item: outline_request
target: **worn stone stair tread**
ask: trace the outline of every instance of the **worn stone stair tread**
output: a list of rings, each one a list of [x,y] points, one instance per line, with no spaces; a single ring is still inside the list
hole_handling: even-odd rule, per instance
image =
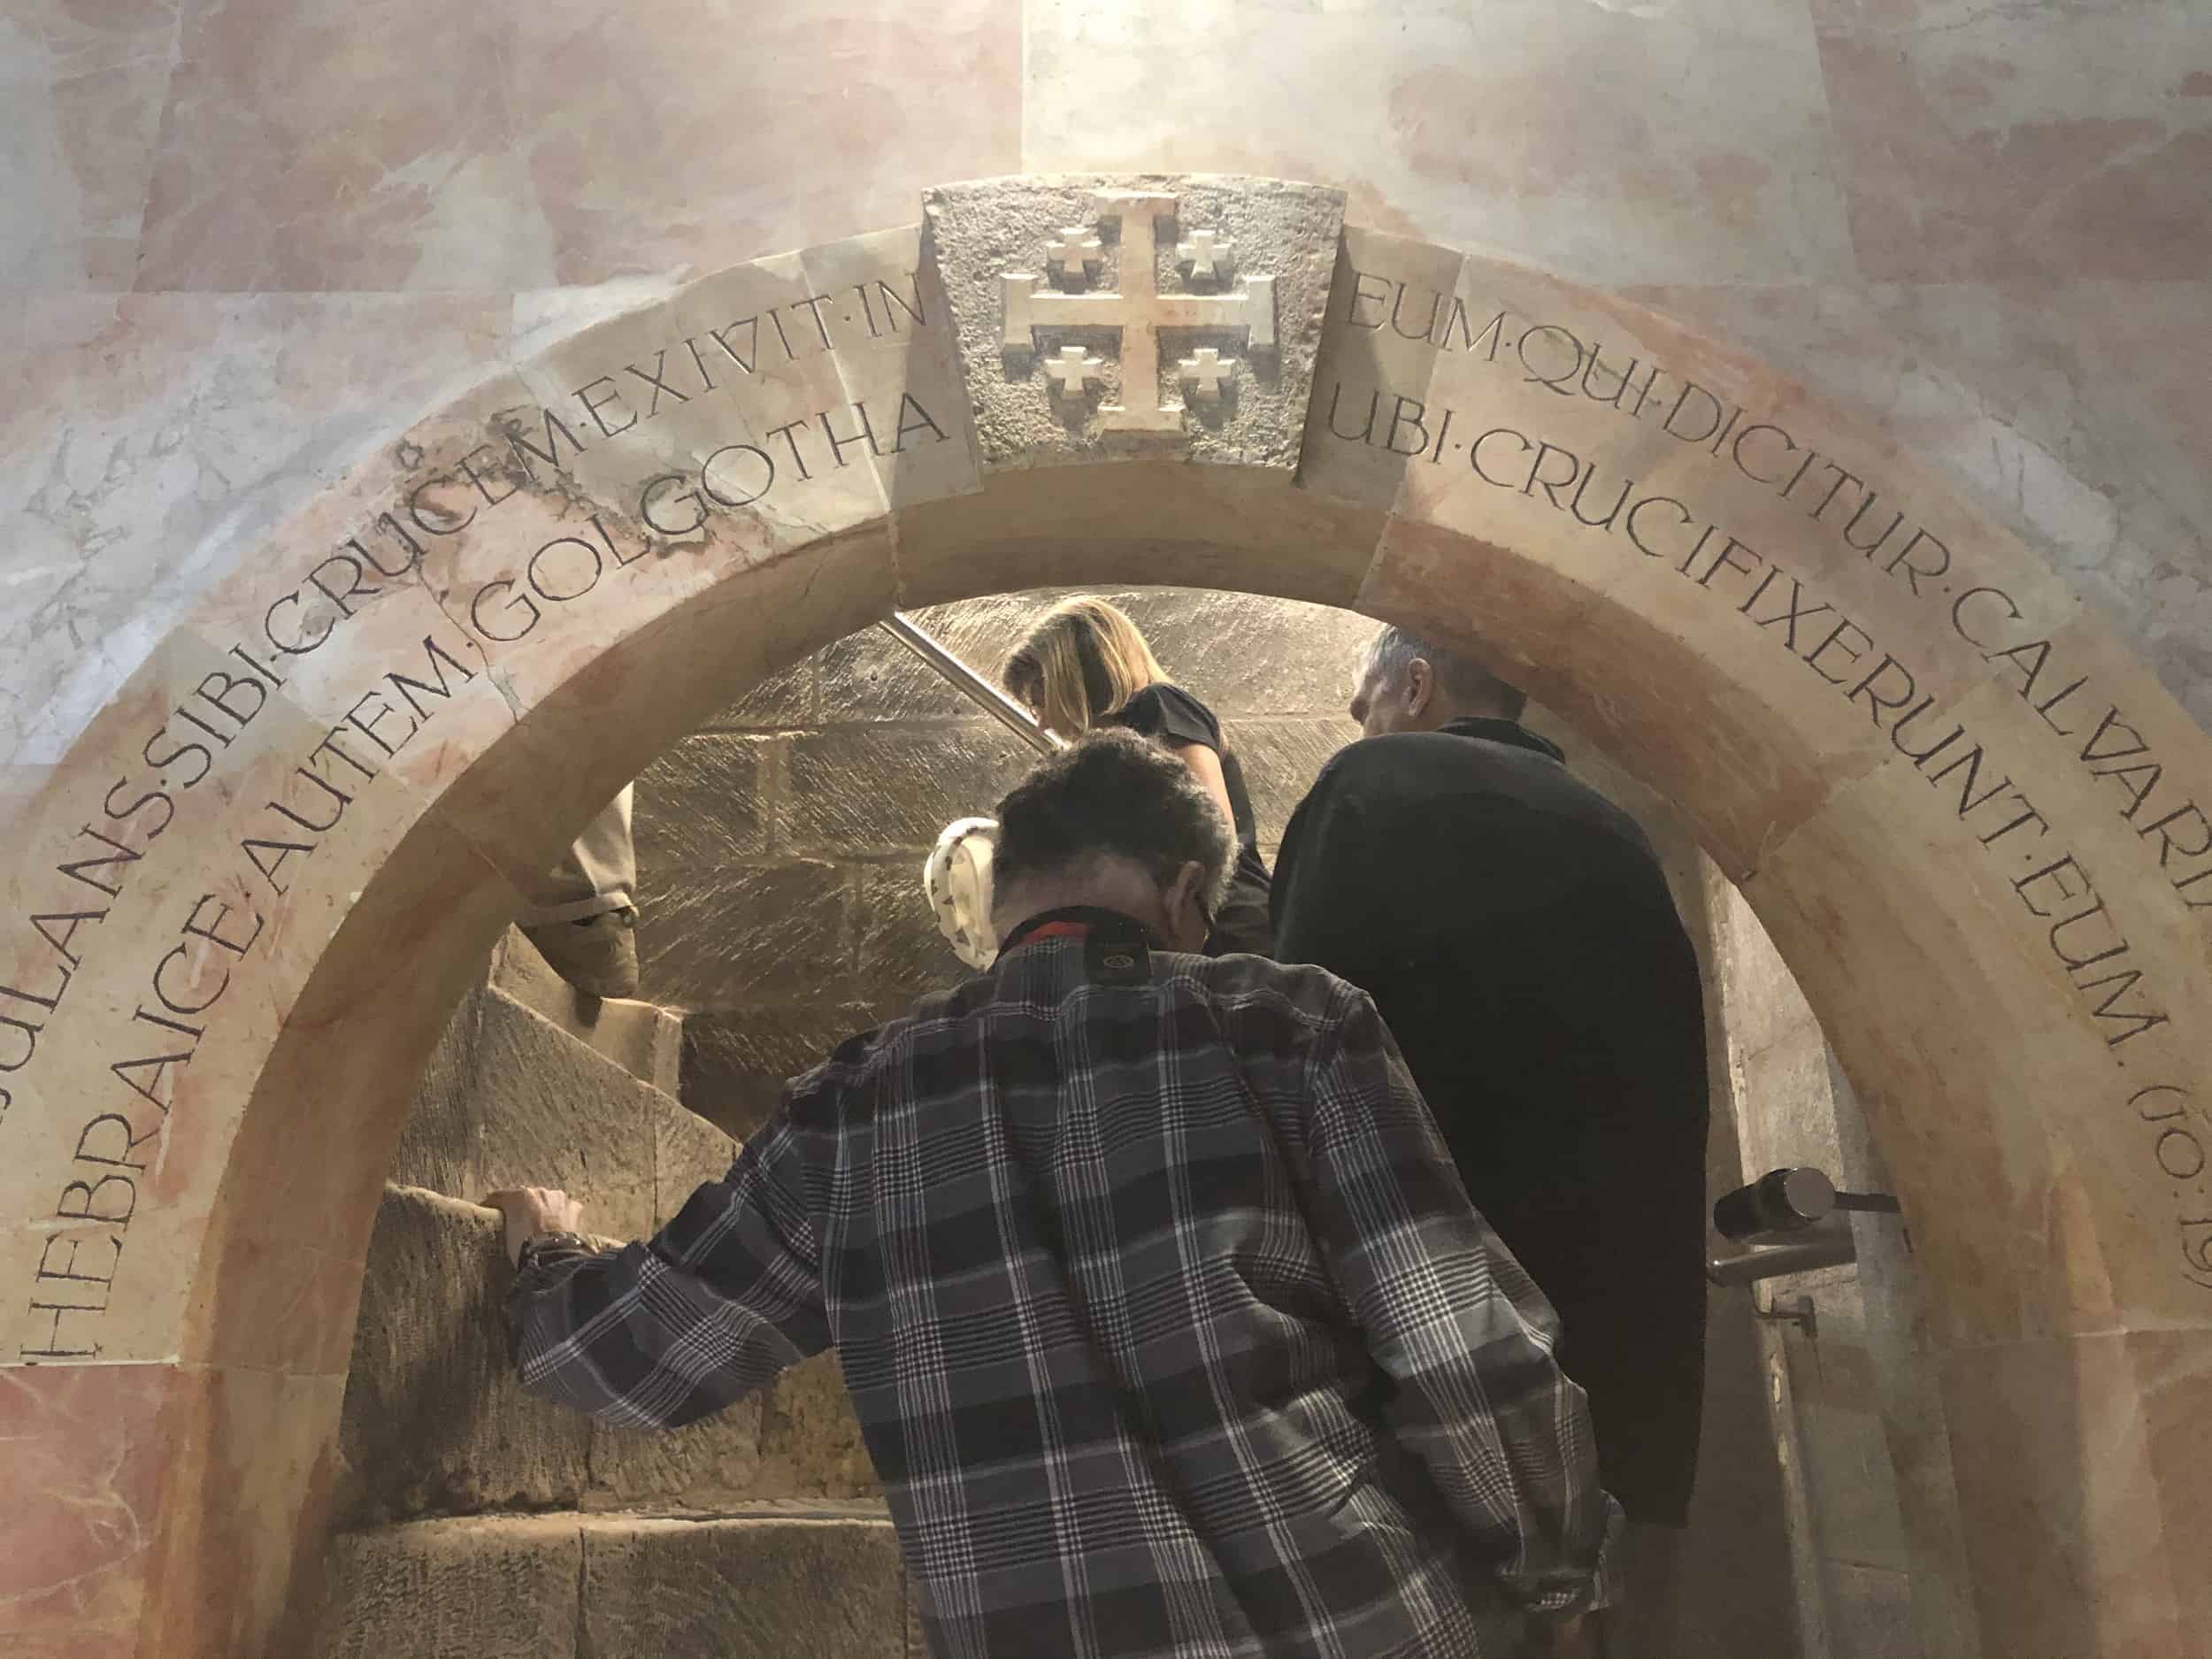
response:
[[[334,1535],[314,1654],[324,1659],[902,1659],[921,1650],[909,1642],[910,1610],[895,1532],[880,1502],[752,1501],[710,1511],[545,1512],[417,1521]]]
[[[658,1526],[846,1523],[891,1524],[887,1505],[882,1499],[791,1496],[733,1499],[720,1503],[695,1506],[661,1502],[590,1509],[553,1509],[430,1517],[333,1531],[334,1540],[377,1535],[421,1534],[434,1537],[442,1528],[481,1532],[511,1529],[526,1535],[550,1522],[604,1532]]]
[[[516,1017],[528,1019],[541,1041],[561,1043],[572,1052],[577,1064],[607,1079],[610,1087],[617,1087],[617,1079],[638,1089],[648,1090],[673,1105],[680,1102],[680,1089],[638,1073],[594,1044],[589,1039],[527,1000],[496,984],[484,987],[485,1006],[495,1006]],[[667,1018],[676,1029],[676,1057],[680,1055],[680,1025],[656,1004],[631,1003],[628,1008],[645,1010]],[[669,1081],[680,1084],[679,1071]]]
[[[558,1041],[575,1052],[577,1064],[600,1071],[611,1081],[617,1078],[638,1088],[647,1089],[675,1103],[680,1089],[633,1070],[618,1057],[606,1053],[592,1041],[588,1032],[580,1033],[528,998],[494,982],[482,988],[484,1006],[495,1006],[534,1021],[544,1041]],[[667,1020],[675,1030],[677,1048],[672,1058],[670,1083],[680,1083],[680,1021],[657,1004],[635,1002],[623,1005],[626,1009],[645,1010]]]
[[[494,1187],[520,1184],[562,1187],[588,1202],[589,1229],[615,1237],[645,1237],[698,1185],[726,1171],[736,1151],[729,1136],[680,1105],[672,1094],[641,1080],[545,1016],[495,987],[473,989],[457,1010],[426,1069],[394,1156],[391,1180],[472,1201]],[[666,1190],[656,1192],[657,1171]]]
[[[494,949],[487,971],[486,987],[516,1001],[641,1081],[674,1097],[680,1079],[681,1014],[656,1002],[633,999],[595,998],[564,981],[520,928],[511,926]]]

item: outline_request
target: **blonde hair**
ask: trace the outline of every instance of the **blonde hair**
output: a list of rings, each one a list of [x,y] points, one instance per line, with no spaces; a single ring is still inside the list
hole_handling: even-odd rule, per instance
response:
[[[1048,729],[1079,735],[1147,687],[1168,678],[1133,622],[1120,609],[1102,599],[1086,595],[1056,604],[1009,653],[1000,671],[1001,684],[1010,695],[1033,706]]]

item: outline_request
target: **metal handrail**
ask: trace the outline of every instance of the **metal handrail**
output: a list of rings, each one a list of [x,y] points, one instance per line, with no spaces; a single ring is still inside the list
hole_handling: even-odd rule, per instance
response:
[[[902,614],[895,611],[878,625],[958,689],[1040,753],[1049,756],[1063,747],[1062,740],[1041,726],[1031,714]]]
[[[1828,1225],[1807,1229],[1790,1242],[1756,1246],[1736,1255],[1709,1257],[1706,1277],[1715,1286],[1742,1285],[1767,1278],[1806,1272],[1827,1267],[1851,1264],[1856,1261],[1855,1236],[1847,1228]]]

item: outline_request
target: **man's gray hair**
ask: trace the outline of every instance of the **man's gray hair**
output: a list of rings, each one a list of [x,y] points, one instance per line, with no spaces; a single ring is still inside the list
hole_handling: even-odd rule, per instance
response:
[[[1374,680],[1380,686],[1394,687],[1402,683],[1411,663],[1417,659],[1427,661],[1440,689],[1452,703],[1495,712],[1503,718],[1517,718],[1526,704],[1525,694],[1480,664],[1460,653],[1437,646],[1404,628],[1388,625],[1370,642],[1363,659],[1360,676],[1362,685]]]
[[[1108,728],[1094,732],[1041,763],[998,806],[993,883],[1002,893],[1024,878],[1073,870],[1102,854],[1121,856],[1146,869],[1164,887],[1172,883],[1187,863],[1196,862],[1203,871],[1202,897],[1210,912],[1217,910],[1228,890],[1237,851],[1233,831],[1214,798],[1166,748],[1124,729]]]

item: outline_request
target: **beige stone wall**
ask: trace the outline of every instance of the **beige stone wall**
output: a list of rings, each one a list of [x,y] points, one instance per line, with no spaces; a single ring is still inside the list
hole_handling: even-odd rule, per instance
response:
[[[1818,1643],[1816,1591],[1795,1571],[1796,1537],[1809,1526],[1789,1481],[1788,1450],[1797,1437],[1788,1402],[1771,1394],[1764,1358],[1767,1337],[1744,1291],[1709,1289],[1705,1386],[1698,1469],[1671,1625],[1651,1639],[1650,1650],[1687,1655],[1759,1655],[1759,1659],[1831,1659]],[[1639,781],[1546,710],[1532,707],[1525,722],[1562,746],[1571,769],[1632,815],[1650,836],[1697,954],[1705,990],[1710,1113],[1706,1162],[1708,1202],[1740,1183],[1746,1136],[1756,1137],[1757,1126],[1738,1122],[1743,1102],[1729,1086],[1730,1011],[1724,996],[1734,894],[1669,802]]]
[[[754,689],[657,761],[637,781],[636,816],[641,903],[641,995],[685,1010],[684,1102],[741,1137],[773,1106],[782,1080],[823,1057],[839,1040],[904,1010],[917,995],[954,982],[964,971],[926,909],[918,878],[925,856],[946,823],[990,810],[1034,760],[1033,753],[879,629],[852,634]],[[1352,667],[1376,624],[1350,612],[1288,601],[1194,589],[1148,588],[1111,594],[1137,619],[1169,673],[1216,709],[1243,764],[1263,849],[1270,857],[1289,814],[1327,757],[1356,732],[1344,713]],[[987,675],[1052,594],[1006,595],[918,611],[917,621]]]
[[[1925,1330],[1927,1290],[1904,1222],[1895,1215],[1850,1215],[1856,1263],[1716,1292],[1716,1302],[1757,1312],[1757,1365],[1777,1405],[1806,1659],[1968,1659],[1981,1650],[1963,1548],[1948,1429]],[[1802,994],[1741,896],[1717,876],[1709,884],[1723,1046],[1716,1057],[1717,1101],[1740,1125],[1743,1181],[1781,1166],[1816,1166],[1846,1190],[1892,1191],[1891,1174],[1871,1143],[1859,1104]]]

